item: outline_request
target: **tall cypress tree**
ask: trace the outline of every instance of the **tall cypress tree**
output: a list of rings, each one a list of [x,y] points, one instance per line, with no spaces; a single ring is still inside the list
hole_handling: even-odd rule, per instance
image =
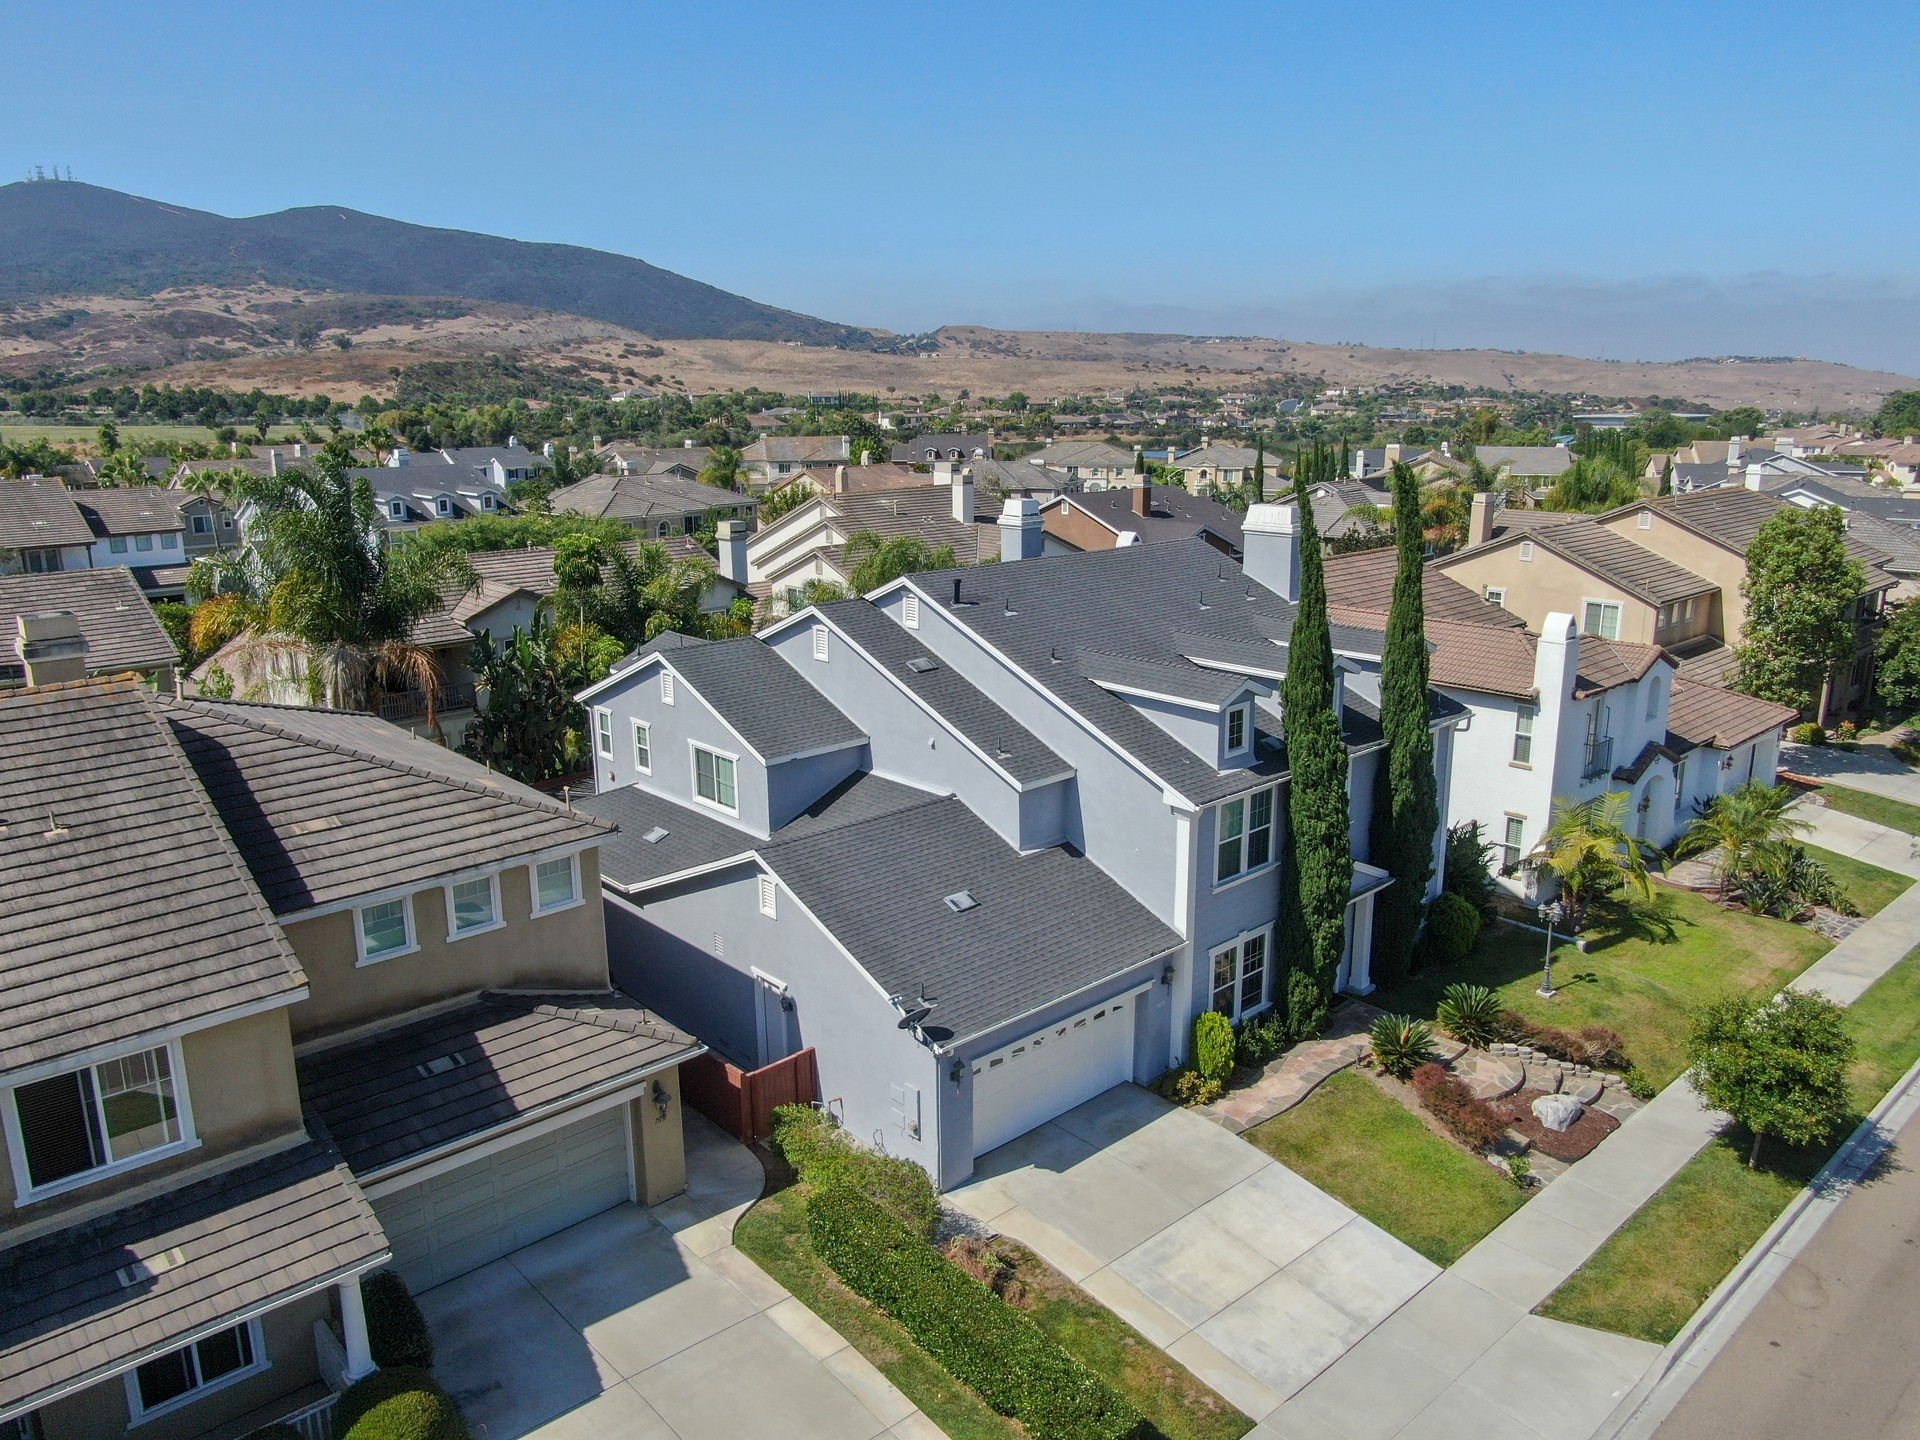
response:
[[[1256,458],[1253,474],[1253,499],[1255,503],[1262,503],[1265,499],[1265,474],[1264,433],[1256,433]]]
[[[1439,819],[1428,696],[1430,662],[1424,634],[1423,553],[1419,485],[1409,465],[1395,463],[1391,477],[1398,563],[1385,642],[1380,685],[1382,724],[1387,746],[1377,763],[1370,831],[1372,862],[1392,874],[1395,883],[1376,896],[1374,916],[1373,975],[1376,980],[1392,980],[1408,974],[1424,909],[1424,893],[1433,871],[1433,845]]]
[[[1307,490],[1313,477],[1326,469],[1331,454],[1318,447],[1299,464],[1294,497],[1300,512],[1300,593],[1289,641],[1282,704],[1290,777],[1288,792],[1289,833],[1281,873],[1281,941],[1289,967],[1289,1024],[1299,1034],[1315,1024],[1307,1008],[1317,1003],[1321,1017],[1334,986],[1344,943],[1344,925],[1352,878],[1347,792],[1347,756],[1334,703],[1334,667],[1320,543]]]

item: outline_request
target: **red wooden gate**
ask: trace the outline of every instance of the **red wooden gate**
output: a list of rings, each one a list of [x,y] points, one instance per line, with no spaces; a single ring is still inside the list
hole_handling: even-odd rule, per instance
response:
[[[810,1047],[760,1069],[745,1072],[709,1052],[681,1066],[681,1080],[685,1101],[736,1138],[749,1143],[770,1137],[773,1111],[778,1105],[815,1102],[819,1097],[816,1052]]]

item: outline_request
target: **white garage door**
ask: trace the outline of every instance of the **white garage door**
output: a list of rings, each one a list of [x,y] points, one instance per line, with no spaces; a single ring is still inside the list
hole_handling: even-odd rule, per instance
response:
[[[1084,1011],[973,1062],[973,1118],[974,1154],[983,1154],[1082,1102],[1132,1077],[1134,998],[1130,996]]]
[[[372,1202],[391,1244],[396,1268],[415,1294],[466,1272],[630,1198],[623,1104]]]

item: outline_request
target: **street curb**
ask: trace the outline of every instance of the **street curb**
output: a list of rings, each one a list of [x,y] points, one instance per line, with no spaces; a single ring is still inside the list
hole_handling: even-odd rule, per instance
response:
[[[1818,1233],[1859,1180],[1892,1148],[1895,1136],[1920,1109],[1920,1062],[1916,1062],[1880,1101],[1836,1153],[1789,1205],[1714,1291],[1648,1371],[1589,1440],[1648,1440],[1790,1265]]]

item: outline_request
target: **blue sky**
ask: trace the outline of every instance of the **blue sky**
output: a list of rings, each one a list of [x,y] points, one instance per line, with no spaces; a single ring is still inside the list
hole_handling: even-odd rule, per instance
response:
[[[91,182],[232,215],[329,202],[423,223],[615,249],[767,301],[850,322],[917,330],[945,323],[1199,330],[1390,344],[1495,345],[1630,358],[1801,353],[1920,373],[1920,265],[1909,212],[1920,147],[1920,7],[1913,4],[1185,4],[393,4],[153,6],[39,1],[10,8],[9,74],[47,80],[0,90],[0,177],[58,162]]]

